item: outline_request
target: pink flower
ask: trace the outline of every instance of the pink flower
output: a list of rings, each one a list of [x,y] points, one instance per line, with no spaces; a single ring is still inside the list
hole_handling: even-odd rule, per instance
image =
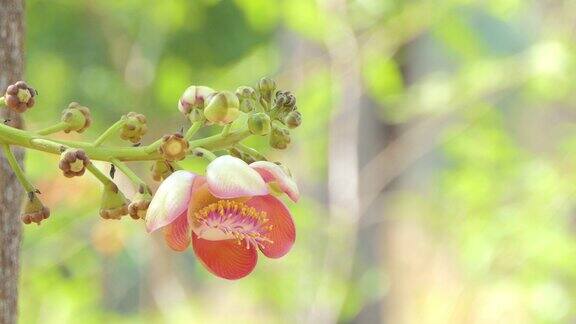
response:
[[[271,162],[259,161],[249,165],[237,158],[227,155],[217,158],[208,165],[205,177],[183,170],[174,172],[160,186],[149,207],[146,219],[146,226],[149,233],[162,228],[169,247],[177,251],[184,251],[191,243],[195,253],[205,267],[216,276],[232,280],[241,278],[249,274],[257,264],[257,248],[268,258],[279,258],[288,253],[295,241],[295,228],[290,212],[281,201],[269,193],[269,188],[275,187],[286,193],[293,201],[297,201],[299,197],[298,189],[293,179],[279,166]]]

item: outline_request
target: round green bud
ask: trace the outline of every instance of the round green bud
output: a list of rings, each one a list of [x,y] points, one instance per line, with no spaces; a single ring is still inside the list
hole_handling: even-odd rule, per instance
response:
[[[259,91],[263,93],[272,93],[276,88],[276,82],[273,80],[269,78],[264,77],[259,81],[258,86]]]
[[[256,93],[254,89],[254,88],[246,86],[240,86],[242,87],[238,87],[236,91],[236,94],[240,100],[255,99],[256,97]]]
[[[302,121],[302,117],[299,111],[292,111],[285,117],[284,121],[286,125],[290,128],[295,128],[301,125]]]
[[[250,116],[248,120],[248,127],[251,133],[255,135],[266,135],[270,133],[271,129],[271,122],[270,118],[267,114],[263,113],[257,113]]]
[[[269,140],[269,145],[274,148],[279,149],[286,149],[291,141],[290,134],[288,128],[278,121],[274,121],[272,124],[272,128]]]
[[[82,106],[76,102],[71,102],[67,108],[63,111],[61,121],[69,125],[64,131],[64,132],[68,133],[74,131],[81,133],[87,129],[92,123],[90,109],[86,107]]]
[[[228,124],[234,121],[240,114],[238,97],[234,94],[228,91],[220,91],[208,97],[208,103],[204,110],[204,115],[208,121],[220,125]]]

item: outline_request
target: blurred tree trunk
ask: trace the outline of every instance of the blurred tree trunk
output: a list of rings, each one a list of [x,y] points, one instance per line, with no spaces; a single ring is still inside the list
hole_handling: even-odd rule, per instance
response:
[[[14,175],[3,156],[0,159],[0,324],[16,323],[17,313],[19,266],[19,262],[22,226],[19,217],[22,196],[23,192]],[[0,91],[3,93],[8,85],[22,78],[23,74],[24,8],[24,0],[0,0]],[[12,113],[6,109],[0,112],[1,121],[8,119],[11,126],[22,127],[22,121],[18,115]],[[16,154],[21,164],[23,157],[23,151],[17,151]]]

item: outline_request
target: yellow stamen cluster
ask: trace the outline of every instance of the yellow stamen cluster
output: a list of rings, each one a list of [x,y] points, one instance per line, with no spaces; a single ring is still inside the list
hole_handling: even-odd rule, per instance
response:
[[[216,212],[222,216],[225,216],[226,213],[231,213],[239,215],[246,217],[254,218],[260,222],[267,222],[268,220],[266,217],[266,212],[262,211],[259,211],[252,207],[250,207],[245,204],[244,203],[232,200],[220,200],[207,206],[195,213],[196,219],[204,219],[212,212]]]
[[[236,239],[239,245],[242,241],[246,241],[246,247],[249,248],[251,244],[255,246],[259,245],[262,246],[262,242],[274,243],[264,235],[272,229],[272,224],[264,225],[268,220],[266,212],[257,210],[241,202],[230,200],[220,200],[209,205],[194,213],[194,220],[198,226],[204,225],[208,227],[217,227],[225,233],[230,234]],[[246,221],[248,217],[250,220]]]

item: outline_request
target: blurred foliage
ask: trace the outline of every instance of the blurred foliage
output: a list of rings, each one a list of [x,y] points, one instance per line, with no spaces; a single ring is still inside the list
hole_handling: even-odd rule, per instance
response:
[[[71,100],[91,108],[97,124],[85,134],[94,137],[128,110],[146,113],[151,127],[146,142],[186,125],[175,108],[178,97],[190,83],[232,90],[239,84],[255,84],[262,75],[275,76],[282,87],[295,92],[305,123],[294,132],[293,145],[288,151],[268,151],[264,139],[251,139],[247,142],[277,160],[283,159],[297,177],[305,196],[298,205],[291,204],[298,230],[298,241],[291,254],[280,260],[261,259],[253,275],[238,282],[226,282],[209,275],[189,252],[178,254],[166,250],[159,236],[150,237],[138,222],[104,222],[97,216],[98,186],[92,178],[64,179],[56,172],[57,158],[30,151],[26,165],[54,216],[40,227],[28,226],[25,232],[20,310],[21,323],[247,322],[286,323],[307,321],[317,303],[319,282],[333,274],[320,272],[332,233],[327,230],[326,183],[328,128],[339,102],[336,94],[345,92],[333,74],[326,47],[345,36],[346,26],[355,33],[361,67],[362,110],[376,110],[380,125],[409,129],[424,120],[449,119],[450,124],[431,136],[439,139],[432,145],[425,138],[413,145],[430,145],[418,163],[408,165],[406,173],[416,172],[424,165],[432,169],[416,188],[399,186],[384,195],[386,213],[378,209],[374,227],[369,219],[361,220],[358,236],[373,235],[374,241],[359,240],[352,278],[337,278],[331,295],[346,295],[345,304],[337,313],[343,323],[358,319],[374,303],[395,314],[390,320],[395,323],[491,323],[495,322],[566,323],[576,320],[576,242],[574,228],[576,136],[573,89],[576,64],[573,13],[576,7],[572,1],[468,0],[409,1],[355,0],[341,1],[287,0],[114,1],[28,0],[27,5],[27,80],[39,90],[38,106],[27,114],[27,128],[47,127]],[[405,230],[396,223],[410,224],[405,249],[390,250],[388,243]],[[192,159],[185,163],[187,168],[201,172],[205,163]],[[441,279],[425,277],[437,272],[438,255],[443,256]],[[409,292],[402,296],[402,276],[413,279]],[[346,4],[345,16],[333,15],[330,7]],[[412,259],[420,260],[416,273],[408,270]],[[149,164],[138,164],[139,173],[146,174]]]

